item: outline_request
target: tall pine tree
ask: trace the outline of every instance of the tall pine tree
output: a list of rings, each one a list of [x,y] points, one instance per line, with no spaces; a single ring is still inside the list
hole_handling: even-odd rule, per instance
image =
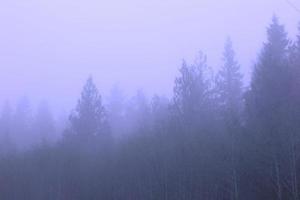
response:
[[[251,164],[254,170],[254,174],[260,177],[260,182],[255,182],[251,185],[255,187],[257,198],[272,199],[284,199],[288,188],[285,188],[287,160],[286,155],[288,148],[289,135],[287,132],[285,123],[286,113],[286,105],[288,101],[289,81],[289,69],[287,59],[287,53],[289,41],[283,25],[279,24],[277,17],[273,17],[272,23],[267,30],[267,41],[264,45],[257,63],[255,66],[251,83],[250,89],[247,94],[246,104],[248,119],[248,128],[251,134],[252,148],[249,152],[259,152],[249,156],[249,160],[254,159]]]
[[[237,62],[231,39],[229,37],[225,44],[223,55],[223,65],[220,70],[218,75],[216,85],[218,94],[218,101],[223,115],[223,119],[229,120],[230,125],[236,125],[240,121],[242,106],[242,85],[243,87],[242,79],[242,75],[240,71],[240,66]]]
[[[94,83],[92,78],[90,77],[85,84],[81,93],[81,97],[78,101],[77,106],[74,112],[70,115],[71,128],[71,132],[75,134],[84,138],[87,138],[95,136],[103,135],[107,134],[108,129],[107,124],[107,120],[105,110],[102,104],[102,99],[96,86]]]
[[[240,149],[238,149],[238,138],[241,131],[241,125],[242,97],[242,76],[240,70],[240,66],[237,61],[235,57],[235,53],[233,49],[232,41],[228,38],[225,45],[223,56],[223,65],[221,68],[217,77],[216,88],[218,94],[217,97],[218,106],[220,110],[221,118],[223,126],[222,130],[224,137],[223,141],[226,148],[227,155],[230,159],[225,163],[227,167],[223,167],[225,171],[230,172],[224,174],[228,174],[225,185],[228,185],[228,192],[230,199],[239,200],[239,184],[238,161],[238,154]]]

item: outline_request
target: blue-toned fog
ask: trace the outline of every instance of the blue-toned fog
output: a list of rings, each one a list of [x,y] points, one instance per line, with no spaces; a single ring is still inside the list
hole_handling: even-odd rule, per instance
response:
[[[11,0],[0,4],[0,200],[206,200],[300,200],[300,2],[295,0],[267,0],[263,1],[161,0],[144,1],[140,0],[115,0],[104,2],[93,0]]]
[[[214,0],[154,0],[150,1],[126,0],[99,1],[95,0],[11,0],[1,2],[0,11],[0,79],[1,103],[5,98],[13,101],[25,95],[33,102],[38,102],[42,99],[47,99],[48,103],[59,112],[63,109],[70,110],[77,101],[73,100],[78,96],[83,83],[89,75],[93,76],[101,92],[107,95],[114,84],[118,83],[126,93],[132,94],[138,89],[143,89],[148,95],[157,94],[171,96],[174,80],[183,58],[191,62],[200,50],[207,54],[209,64],[216,69],[221,63],[223,45],[227,36],[232,38],[242,70],[245,74],[245,81],[249,80],[249,73],[265,38],[265,30],[273,14],[277,14],[289,33],[291,37],[295,37],[299,15],[285,0],[273,0],[253,1],[231,0],[218,1]],[[294,0],[296,5],[300,3]]]

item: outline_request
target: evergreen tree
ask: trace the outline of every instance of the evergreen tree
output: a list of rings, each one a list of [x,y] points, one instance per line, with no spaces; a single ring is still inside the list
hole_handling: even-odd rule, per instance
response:
[[[27,97],[22,97],[19,101],[16,107],[15,113],[13,115],[13,119],[14,123],[13,130],[12,138],[16,143],[17,148],[21,149],[25,149],[31,146],[33,142],[34,138],[34,136],[32,133],[32,112],[30,103]]]
[[[272,23],[267,30],[268,36],[267,41],[264,45],[258,61],[255,66],[251,83],[251,87],[247,94],[246,104],[248,119],[248,128],[251,133],[252,149],[247,151],[252,152],[255,148],[258,154],[248,154],[249,158],[252,162],[253,169],[256,168],[255,174],[262,174],[261,180],[259,184],[253,183],[256,187],[258,198],[264,198],[268,199],[272,198],[283,199],[287,189],[289,189],[284,187],[284,182],[287,178],[288,158],[286,157],[289,146],[288,141],[290,141],[289,134],[287,134],[286,118],[287,117],[286,108],[288,100],[289,86],[289,69],[287,59],[287,53],[289,41],[283,25],[279,24],[277,17],[273,17]]]
[[[235,57],[235,52],[234,52],[231,39],[228,38],[226,42],[223,54],[223,61],[224,63],[219,72],[217,79],[216,86],[218,94],[218,101],[221,108],[223,119],[230,120],[230,125],[236,125],[240,121],[242,105],[242,87],[243,85],[242,80],[242,76],[240,70],[240,66],[237,61]]]
[[[297,38],[293,45],[292,45],[289,50],[289,54],[290,74],[290,100],[292,100],[294,101],[294,105],[300,105],[300,95],[298,91],[300,87],[300,22],[298,28],[298,33]],[[298,109],[295,110],[299,110],[299,107]]]
[[[170,103],[168,98],[161,96],[156,95],[152,98],[151,105],[152,124],[152,127],[156,130],[163,129],[166,125],[168,121],[169,115],[169,103]]]
[[[55,139],[56,133],[53,115],[52,114],[48,105],[47,102],[43,101],[44,102],[41,102],[38,108],[37,113],[35,119],[34,126],[34,130],[37,138],[36,138],[38,143],[53,143]]]
[[[150,119],[151,117],[150,112],[150,108],[148,100],[145,94],[142,90],[138,90],[134,96],[131,99],[128,105],[127,104],[126,114],[128,126],[127,126],[130,130],[132,132],[141,134],[142,132],[146,134],[150,129]]]
[[[230,159],[226,163],[225,171],[229,170],[228,176],[227,180],[228,184],[228,191],[230,198],[235,200],[239,199],[239,187],[238,160],[238,154],[239,150],[238,141],[239,134],[241,131],[241,123],[242,97],[242,76],[240,70],[240,66],[236,59],[231,40],[228,38],[225,45],[223,56],[223,61],[224,63],[219,72],[217,78],[216,86],[217,98],[218,105],[220,109],[220,113],[223,126],[222,130],[221,130],[224,136],[223,141],[224,145],[226,148],[225,152]]]
[[[211,94],[210,81],[208,76],[208,72],[207,59],[205,55],[200,52],[199,57],[193,65],[188,65],[184,60],[180,71],[180,76],[175,79],[174,94],[173,100],[174,104],[175,112],[180,118],[181,122],[189,126],[188,124],[193,124],[200,123],[205,121],[206,116],[211,108],[210,102]]]
[[[81,97],[78,101],[77,106],[74,112],[70,115],[71,128],[71,132],[77,135],[82,137],[87,138],[95,136],[99,136],[107,134],[108,128],[107,120],[105,110],[102,104],[102,99],[96,86],[94,83],[92,78],[90,77],[87,81],[82,90]]]
[[[279,110],[279,106],[284,102],[284,98],[286,98],[288,74],[287,59],[287,48],[289,42],[287,38],[287,34],[284,29],[284,26],[279,24],[277,17],[274,17],[272,23],[268,29],[268,39],[267,43],[265,43],[257,64],[255,66],[251,83],[251,87],[248,96],[248,102],[247,106],[250,106],[249,110],[252,110],[252,119],[258,116],[263,117],[267,120],[271,119],[272,117],[275,110]],[[274,120],[273,123],[277,123]]]
[[[110,93],[110,95],[108,99],[108,103],[107,107],[109,124],[111,128],[112,133],[114,137],[119,137],[129,133],[125,130],[127,130],[126,125],[126,108],[125,95],[124,95],[122,90],[121,89],[118,85],[115,85],[112,89]]]
[[[289,89],[288,106],[286,107],[286,111],[288,114],[285,119],[287,123],[287,127],[286,131],[290,134],[290,146],[289,157],[291,162],[290,173],[291,178],[290,179],[290,186],[292,195],[294,199],[299,199],[299,190],[298,186],[299,180],[298,176],[299,156],[299,149],[300,145],[299,140],[300,127],[299,123],[300,119],[300,96],[299,92],[300,84],[300,23],[298,29],[298,33],[296,41],[290,46],[289,51]]]
[[[12,117],[13,112],[9,102],[5,102],[4,107],[3,105],[2,112],[0,118],[0,149],[1,155],[5,154],[12,153],[14,148],[15,148],[12,138],[13,118]]]

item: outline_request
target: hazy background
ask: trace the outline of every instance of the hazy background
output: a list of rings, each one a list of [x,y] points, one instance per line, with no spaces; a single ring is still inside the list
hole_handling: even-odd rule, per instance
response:
[[[173,83],[183,57],[191,63],[199,50],[204,51],[208,56],[210,65],[216,67],[220,64],[224,42],[227,36],[231,36],[242,68],[247,78],[261,45],[265,38],[265,27],[270,23],[272,15],[276,13],[284,24],[291,37],[295,36],[297,24],[300,19],[300,14],[295,10],[284,0],[258,0],[254,1],[232,0],[219,1],[215,0],[153,0],[149,1],[129,0],[112,0],[108,1],[90,0],[2,0],[0,9],[0,103],[7,99],[13,101],[26,94],[34,103],[44,98],[48,100],[52,106],[58,110],[63,108],[68,109],[74,106],[82,86],[89,75],[93,76],[100,90],[104,95],[108,93],[112,86],[117,83],[129,94],[142,87],[147,94],[157,93],[161,95],[171,95]],[[293,0],[295,5],[300,6],[299,0]]]

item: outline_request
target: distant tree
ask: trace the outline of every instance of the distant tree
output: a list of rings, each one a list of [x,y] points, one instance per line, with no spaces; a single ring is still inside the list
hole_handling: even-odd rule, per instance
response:
[[[121,89],[118,85],[115,85],[112,89],[108,98],[107,111],[108,119],[111,129],[112,133],[114,137],[119,137],[123,135],[127,132],[126,115],[126,100],[122,90]]]
[[[34,124],[34,130],[37,138],[37,142],[40,143],[53,143],[56,137],[56,133],[54,119],[47,102],[43,101],[42,101],[39,106],[35,117]]]
[[[239,149],[238,138],[241,131],[241,117],[243,101],[242,84],[242,76],[240,70],[240,66],[236,59],[235,53],[233,49],[232,41],[228,38],[225,44],[223,55],[223,65],[220,70],[217,77],[216,85],[216,89],[218,106],[220,110],[220,114],[223,126],[222,131],[225,136],[223,140],[226,147],[226,151],[229,158],[230,158],[227,164],[229,172],[230,172],[228,177],[229,187],[228,191],[231,198],[235,200],[239,199],[239,185],[238,181],[239,177],[238,170],[238,155]]]
[[[300,119],[300,95],[299,91],[300,85],[300,23],[298,29],[298,33],[296,41],[290,46],[289,51],[289,98],[288,105],[286,108],[286,112],[290,114],[285,119],[288,123],[286,131],[288,131],[291,136],[290,139],[290,152],[289,156],[291,161],[291,166],[290,170],[291,174],[291,180],[289,183],[294,199],[299,199],[299,190],[298,186],[299,180],[298,174],[299,164],[299,157],[300,137],[299,132],[300,134],[300,127],[299,123]]]
[[[32,135],[32,112],[31,108],[30,103],[27,97],[22,97],[17,104],[15,112],[13,115],[13,119],[14,123],[13,130],[12,139],[16,142],[17,148],[22,149],[27,148],[31,146],[34,140],[34,135]]]
[[[1,129],[1,133],[4,134],[10,134],[12,126],[12,116],[13,112],[11,106],[9,102],[5,102],[5,104],[3,106],[0,118],[1,122],[0,124]]]
[[[243,96],[242,90],[243,84],[242,79],[242,75],[240,71],[240,66],[237,61],[235,57],[235,53],[233,49],[232,42],[230,38],[228,38],[225,44],[223,55],[223,61],[224,63],[219,72],[217,78],[216,87],[218,94],[219,105],[220,105],[222,111],[223,119],[230,120],[229,124],[233,125],[239,123],[241,115],[243,100]]]
[[[150,126],[151,113],[150,112],[150,106],[147,98],[145,94],[142,90],[138,90],[134,96],[131,99],[127,105],[126,112],[127,121],[130,132],[135,133],[143,132],[144,133],[149,132]]]
[[[69,127],[65,131],[60,151],[61,152],[60,159],[62,173],[61,176],[63,183],[61,187],[64,192],[62,198],[71,199],[94,199],[99,193],[104,194],[104,187],[109,188],[110,184],[103,180],[108,180],[108,166],[113,167],[110,163],[111,155],[112,140],[110,130],[108,124],[107,114],[102,102],[102,98],[92,78],[89,77],[84,86],[77,104],[76,108],[69,117],[70,121]],[[111,199],[105,196],[104,195],[103,199]],[[92,193],[88,191],[93,191]]]
[[[179,190],[182,195],[182,199],[186,199],[190,192],[195,190],[195,198],[213,199],[222,194],[224,190],[217,190],[209,194],[204,192],[210,188],[223,187],[223,180],[216,177],[222,177],[224,162],[222,158],[224,154],[223,146],[219,132],[219,125],[216,119],[216,107],[212,85],[212,75],[210,69],[207,64],[207,57],[201,52],[195,62],[190,66],[184,61],[180,70],[180,74],[175,80],[174,92],[172,110],[172,124],[170,130],[171,136],[173,143],[179,145],[180,149],[174,149],[174,154],[181,160],[177,163],[179,174],[178,181],[182,184]],[[193,184],[197,182],[200,189],[196,189]],[[183,180],[190,180],[189,185]],[[187,163],[193,163],[192,166]]]
[[[300,105],[300,95],[298,91],[300,87],[300,22],[298,28],[298,33],[296,41],[290,46],[289,53],[290,74],[290,96],[291,100],[295,101],[296,104]]]
[[[10,153],[14,150],[15,146],[14,142],[12,139],[13,117],[12,119],[13,112],[10,104],[7,100],[4,105],[0,116],[0,149],[1,155]]]
[[[289,86],[289,69],[287,59],[288,47],[289,41],[283,25],[280,25],[277,17],[273,17],[272,22],[267,31],[268,34],[267,41],[264,45],[257,63],[255,66],[249,91],[247,92],[246,105],[248,119],[247,121],[249,130],[252,134],[252,144],[255,144],[254,148],[260,153],[258,155],[252,155],[255,160],[252,160],[253,168],[260,168],[258,173],[264,175],[259,184],[254,184],[260,192],[256,194],[263,195],[256,198],[272,198],[283,199],[287,189],[284,183],[287,177],[287,167],[288,160],[286,155],[289,147],[290,136],[287,131],[286,120],[287,115],[286,108],[288,100]],[[250,161],[251,155],[248,155]],[[264,187],[268,185],[271,187]]]
[[[94,83],[92,78],[90,77],[87,81],[83,88],[80,99],[78,101],[77,106],[74,112],[70,115],[71,128],[71,132],[81,137],[86,138],[97,136],[101,136],[107,134],[108,130],[107,118],[104,106],[102,104],[102,99],[96,86]]]
[[[166,131],[165,129],[169,119],[169,114],[170,108],[169,110],[170,103],[168,98],[161,96],[156,95],[152,98],[151,105],[152,124],[152,126],[155,130]]]
[[[175,82],[174,91],[174,97],[173,97],[175,112],[180,115],[185,124],[193,123],[194,120],[198,121],[201,114],[207,113],[207,109],[209,109],[210,89],[210,81],[207,75],[208,68],[207,63],[207,59],[205,55],[200,51],[199,57],[193,65],[188,65],[184,60],[180,69],[180,75],[176,78]]]
[[[268,42],[264,44],[264,46],[257,63],[255,66],[251,83],[250,90],[248,94],[248,106],[252,106],[251,108],[253,112],[253,120],[257,116],[265,116],[266,119],[272,119],[264,115],[270,116],[274,113],[267,111],[272,111],[274,107],[274,109],[278,110],[278,106],[282,105],[283,99],[287,97],[286,95],[287,89],[287,77],[288,72],[287,61],[287,52],[288,42],[287,35],[284,29],[284,26],[279,24],[277,17],[273,17],[272,23],[268,29]]]

